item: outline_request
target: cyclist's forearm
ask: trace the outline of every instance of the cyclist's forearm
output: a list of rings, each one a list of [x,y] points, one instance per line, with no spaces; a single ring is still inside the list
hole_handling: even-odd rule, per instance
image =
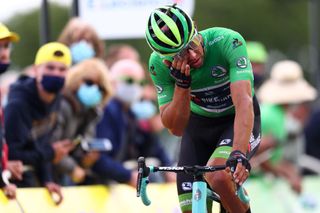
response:
[[[171,133],[178,136],[181,136],[185,127],[186,126],[189,119],[190,111],[190,89],[184,89],[176,86],[174,94],[173,99],[170,103],[160,107],[161,119],[165,127],[168,128]]]
[[[253,107],[252,102],[250,97],[246,98],[248,99],[241,100],[240,106],[236,108],[236,114],[234,124],[234,139],[233,150],[239,150],[244,153],[246,153],[248,149],[248,145],[253,127],[254,119]]]

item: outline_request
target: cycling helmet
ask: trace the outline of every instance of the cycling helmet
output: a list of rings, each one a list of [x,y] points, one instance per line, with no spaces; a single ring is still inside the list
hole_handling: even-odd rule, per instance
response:
[[[195,29],[194,24],[192,20],[184,11],[177,7],[176,8],[175,4],[171,6],[164,6],[156,9],[150,14],[147,25],[146,34],[146,38],[147,42],[152,49],[156,52],[162,55],[169,56],[173,56],[186,46],[192,39],[195,33]]]

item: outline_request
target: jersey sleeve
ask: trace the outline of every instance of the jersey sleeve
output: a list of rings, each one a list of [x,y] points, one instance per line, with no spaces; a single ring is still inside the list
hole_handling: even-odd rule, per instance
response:
[[[241,80],[250,80],[252,85],[253,81],[253,76],[252,67],[250,61],[249,61],[246,47],[246,43],[243,37],[238,33],[234,31],[230,31],[230,32],[227,38],[228,38],[225,44],[224,54],[229,65],[230,75],[230,81],[233,82]]]
[[[169,73],[169,69],[166,67],[162,61],[162,60],[166,58],[162,58],[154,53],[153,53],[150,58],[149,63],[148,70],[149,68],[149,73],[156,89],[159,106],[163,105],[167,103],[172,102],[171,101],[173,97],[175,82]]]

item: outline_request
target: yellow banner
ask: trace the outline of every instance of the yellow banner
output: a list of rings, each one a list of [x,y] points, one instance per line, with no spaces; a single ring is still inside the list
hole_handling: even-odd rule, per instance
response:
[[[57,206],[54,203],[47,190],[40,188],[32,188],[18,189],[17,196],[17,201],[9,201],[0,191],[0,212],[7,213],[102,213],[120,213],[124,212],[129,213],[180,213],[180,211],[175,184],[150,184],[148,187],[148,195],[152,202],[150,206],[144,206],[139,198],[137,198],[135,189],[126,185],[119,184],[108,187],[99,185],[95,186],[65,187],[62,189],[64,200],[61,205]],[[307,213],[320,213],[320,177],[304,178],[304,192],[299,196],[293,193],[287,183],[279,179],[257,179],[247,181],[245,187],[249,193],[251,200],[251,206],[252,212],[267,213],[271,212],[282,213],[292,212]],[[218,205],[215,203],[213,212],[218,212]]]

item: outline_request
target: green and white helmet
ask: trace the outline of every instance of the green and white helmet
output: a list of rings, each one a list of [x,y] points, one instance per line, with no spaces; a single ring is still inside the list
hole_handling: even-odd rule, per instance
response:
[[[150,14],[147,25],[146,34],[146,38],[147,42],[152,49],[156,52],[162,55],[167,56],[173,56],[186,46],[190,41],[193,37],[195,30],[194,24],[191,18],[182,10],[174,5],[170,6],[164,6],[156,9]]]

